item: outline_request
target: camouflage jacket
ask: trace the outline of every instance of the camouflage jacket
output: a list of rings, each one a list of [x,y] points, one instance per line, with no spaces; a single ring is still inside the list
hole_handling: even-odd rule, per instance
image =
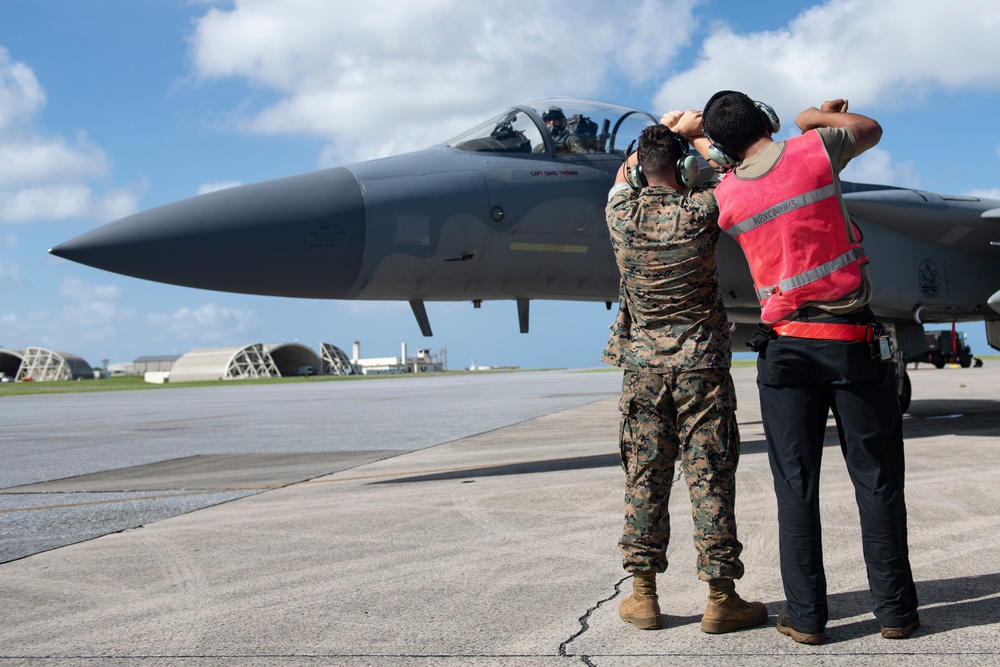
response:
[[[716,248],[720,232],[718,224],[719,210],[711,187],[697,189],[686,197],[669,187],[651,186],[638,191],[626,187],[613,194],[606,207],[606,216],[613,248],[621,275],[619,310],[601,361],[631,370],[664,373],[707,368],[728,368],[731,364],[731,346],[728,322],[720,292],[716,263]]]

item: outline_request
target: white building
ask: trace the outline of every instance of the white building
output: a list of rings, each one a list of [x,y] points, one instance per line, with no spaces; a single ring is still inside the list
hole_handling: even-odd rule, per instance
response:
[[[411,373],[442,372],[446,369],[446,349],[440,351],[436,354],[432,354],[429,349],[418,349],[416,356],[408,356],[406,343],[401,343],[401,356],[360,359],[360,341],[354,341],[351,363],[365,375],[398,375]]]

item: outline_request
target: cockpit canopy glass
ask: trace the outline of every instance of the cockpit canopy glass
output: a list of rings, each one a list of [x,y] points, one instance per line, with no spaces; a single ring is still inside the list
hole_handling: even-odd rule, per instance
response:
[[[561,98],[535,100],[519,105],[447,142],[448,146],[466,151],[565,157],[577,155],[611,154],[623,157],[632,142],[636,140],[643,128],[657,122],[653,116],[645,112],[618,105],[589,100]]]
[[[523,110],[514,108],[446,142],[447,145],[462,150],[478,152],[511,153],[532,153],[533,147],[544,143],[536,120]]]

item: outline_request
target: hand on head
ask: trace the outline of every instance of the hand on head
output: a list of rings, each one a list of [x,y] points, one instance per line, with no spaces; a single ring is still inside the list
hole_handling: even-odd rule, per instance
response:
[[[689,140],[703,136],[703,120],[701,110],[689,110],[684,112],[674,125],[669,128],[673,131]]]
[[[660,121],[661,124],[673,130],[674,125],[678,122],[683,114],[684,113],[676,109],[663,114]]]

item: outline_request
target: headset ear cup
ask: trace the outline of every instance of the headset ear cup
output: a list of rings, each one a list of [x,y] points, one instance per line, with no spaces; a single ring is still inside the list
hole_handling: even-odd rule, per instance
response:
[[[739,161],[729,154],[723,147],[713,142],[707,150],[709,159],[720,167],[727,169],[731,169],[737,167]]]
[[[772,107],[764,102],[756,101],[754,103],[761,112],[769,129],[772,134],[777,133],[780,129],[780,120]]]
[[[692,155],[688,154],[679,159],[675,165],[675,172],[678,182],[686,188],[692,187],[697,181],[700,174],[701,166],[697,158]]]
[[[647,181],[640,164],[637,162],[632,167],[630,171],[630,178],[633,188],[640,189],[647,187],[648,185]]]

